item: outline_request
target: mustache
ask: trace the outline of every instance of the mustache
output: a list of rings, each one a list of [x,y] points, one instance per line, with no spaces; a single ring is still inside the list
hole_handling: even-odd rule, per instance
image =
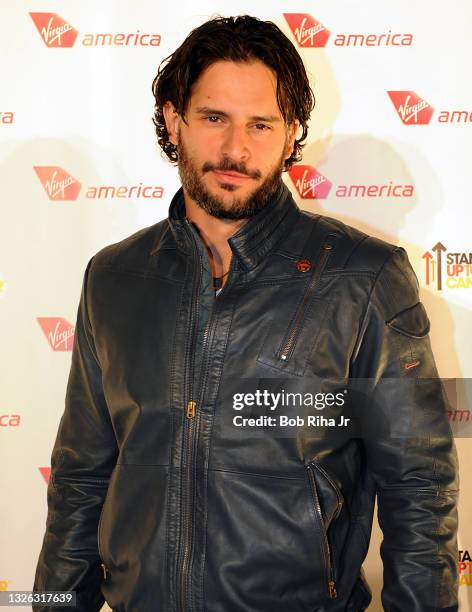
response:
[[[211,171],[236,172],[254,179],[260,179],[262,175],[259,170],[248,170],[244,163],[238,163],[234,161],[229,158],[224,158],[220,163],[216,164],[209,162],[205,162],[201,169],[203,173]]]

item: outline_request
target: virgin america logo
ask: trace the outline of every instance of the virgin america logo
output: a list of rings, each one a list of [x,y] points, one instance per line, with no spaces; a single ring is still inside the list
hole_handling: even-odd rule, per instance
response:
[[[334,184],[312,166],[304,165],[294,165],[288,173],[293,182],[301,198],[306,199],[327,199],[331,191],[334,191],[334,197],[352,200],[355,199],[362,199],[367,202],[394,200],[408,202],[408,200],[414,196],[414,185],[408,184],[398,184],[391,180],[383,183],[378,183]]]
[[[51,472],[51,467],[40,467],[38,468],[46,483],[49,481]]]
[[[56,47],[65,48],[74,46],[79,33],[71,24],[55,13],[39,12],[29,13],[43,41],[47,47]],[[161,35],[156,33],[142,32],[138,29],[137,31],[128,33],[120,32],[115,33],[107,32],[83,33],[80,38],[79,43],[84,46],[91,47],[124,46],[160,46]]]
[[[294,165],[289,172],[289,175],[295,186],[301,198],[306,199],[324,199],[328,197],[332,184],[327,178],[317,171],[314,167],[306,165]]]
[[[61,317],[38,317],[37,320],[51,347],[55,351],[69,351],[73,349],[74,330],[74,326]]]
[[[412,91],[387,91],[388,94],[403,124],[408,125],[424,125],[429,123],[434,112],[434,108],[427,102]]]
[[[46,46],[51,47],[72,47],[77,39],[78,31],[56,13],[29,13]]]
[[[65,201],[76,200],[81,190],[81,183],[61,168],[56,166],[34,166],[34,169],[44,189],[50,200],[59,201]]]
[[[34,169],[49,199],[56,201],[77,200],[82,187],[81,183],[67,172],[61,168],[56,166],[34,166]],[[140,181],[137,185],[92,185],[86,186],[84,197],[90,199],[135,199],[152,200],[159,199],[163,197],[164,188],[160,186],[144,184]]]
[[[308,14],[283,14],[297,42],[300,47],[325,47],[326,44],[330,35],[330,31],[318,21]]]
[[[331,39],[331,44],[337,47],[388,47],[411,46],[413,42],[413,34],[409,33],[400,33],[389,30],[386,32],[367,32],[363,33],[357,32],[336,32]],[[327,28],[309,14],[300,14],[284,13],[284,17],[288,24],[299,47],[325,47],[331,34]]]

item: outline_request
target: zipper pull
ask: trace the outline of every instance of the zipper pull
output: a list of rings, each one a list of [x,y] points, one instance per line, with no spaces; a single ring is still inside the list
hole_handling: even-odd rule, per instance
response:
[[[101,564],[102,570],[105,581],[107,577],[107,571],[108,571],[106,567],[102,562]]]
[[[195,417],[196,411],[196,402],[193,400],[189,400],[187,405],[186,412],[186,417],[190,419]]]
[[[331,580],[328,584],[329,588],[329,593],[331,598],[336,598],[337,596],[337,592],[336,585],[335,581]]]

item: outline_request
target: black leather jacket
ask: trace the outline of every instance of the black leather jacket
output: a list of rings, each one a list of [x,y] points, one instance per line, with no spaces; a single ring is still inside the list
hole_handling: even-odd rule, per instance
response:
[[[106,602],[117,612],[356,612],[366,609],[372,596],[360,567],[368,550],[375,496],[384,539],[380,550],[384,568],[383,607],[389,612],[457,611],[457,458],[428,336],[429,322],[418,296],[418,283],[404,250],[367,235],[332,218],[301,211],[283,184],[269,204],[229,239],[233,255],[227,284],[215,299],[207,252],[196,228],[186,219],[181,189],[172,200],[168,218],[98,251],[87,264],[79,306],[65,407],[52,455],[46,531],[37,567],[34,590],[76,590],[79,611],[95,612]],[[278,412],[255,406],[236,411],[231,403],[234,393],[258,388],[347,393],[350,415],[361,428],[341,435],[331,426],[235,427],[233,416],[275,416]],[[322,411],[305,406],[301,412],[321,415]],[[61,610],[37,605],[34,610]]]

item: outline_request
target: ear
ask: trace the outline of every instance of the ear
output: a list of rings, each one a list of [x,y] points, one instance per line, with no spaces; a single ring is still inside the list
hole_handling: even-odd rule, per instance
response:
[[[167,131],[169,136],[169,140],[172,144],[177,145],[178,141],[178,126],[180,121],[180,117],[175,108],[173,104],[168,100],[163,107],[163,113]]]
[[[292,154],[297,133],[300,126],[300,122],[298,120],[294,120],[288,127],[288,136],[286,150],[286,155],[285,159],[289,158]]]

